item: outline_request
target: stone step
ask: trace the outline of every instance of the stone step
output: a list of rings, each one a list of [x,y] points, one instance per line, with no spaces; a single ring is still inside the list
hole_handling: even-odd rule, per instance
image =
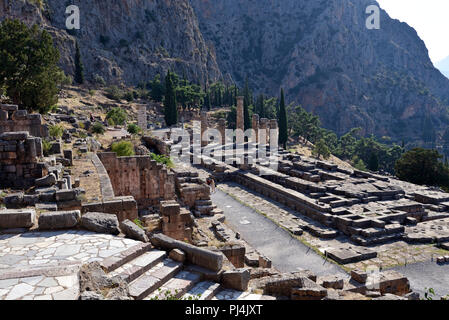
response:
[[[212,200],[196,200],[195,202],[195,206],[209,206],[213,205],[213,204]]]
[[[174,277],[168,281],[161,287],[151,294],[147,296],[144,300],[168,300],[179,299],[195,286],[201,279],[201,275],[200,274],[187,271],[181,271]]]
[[[218,283],[210,281],[204,281],[198,283],[183,296],[183,300],[212,300],[215,295],[217,294],[221,287],[222,286]]]
[[[195,207],[195,211],[197,211],[201,213],[202,214],[208,214],[213,211],[213,210],[217,208],[215,205],[211,205],[207,206],[197,206]]]
[[[216,208],[217,209],[212,210],[210,214],[213,215],[217,215],[224,214],[224,211],[220,209]]]
[[[252,301],[265,300],[276,300],[276,298],[272,296],[257,294],[252,293],[248,291],[242,292],[244,291],[239,291],[231,289],[222,289],[224,290],[219,290],[219,292],[210,300],[244,300],[248,301],[248,300]]]
[[[182,268],[182,264],[174,261],[170,259],[165,259],[165,260],[146,272],[138,278],[130,283],[129,288],[129,292],[132,297],[137,300],[141,300],[165,284],[169,280],[175,276]]]
[[[129,283],[133,281],[146,272],[158,264],[163,261],[166,256],[166,251],[152,250],[145,253],[133,260],[127,263],[115,270],[109,274],[111,277],[115,276],[119,276]]]
[[[108,273],[109,273],[119,268],[125,264],[131,261],[152,249],[152,245],[149,243],[141,243],[137,245],[132,247],[131,248],[104,260],[100,263],[103,269]]]

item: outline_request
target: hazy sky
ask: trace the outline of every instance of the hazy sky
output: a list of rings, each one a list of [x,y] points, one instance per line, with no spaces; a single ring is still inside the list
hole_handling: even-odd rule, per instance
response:
[[[388,12],[391,17],[407,23],[417,31],[421,39],[425,42],[428,49],[430,57],[434,63],[438,62],[449,56],[449,42],[446,36],[449,29],[449,0],[377,0],[382,8]]]

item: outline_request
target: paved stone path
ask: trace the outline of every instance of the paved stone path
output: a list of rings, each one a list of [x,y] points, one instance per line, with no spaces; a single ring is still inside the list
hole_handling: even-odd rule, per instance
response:
[[[298,240],[294,238],[286,231],[279,227],[274,223],[252,209],[243,205],[222,191],[218,190],[211,198],[220,209],[224,211],[228,223],[235,231],[240,233],[245,240],[252,246],[260,252],[272,260],[274,267],[283,272],[297,271],[301,269],[307,269],[319,275],[338,274],[344,276],[348,275],[336,265],[325,260]]]
[[[395,268],[393,269],[401,273],[409,279],[411,286],[414,291],[419,292],[423,298],[426,291],[426,288],[433,288],[437,296],[436,300],[443,296],[449,295],[449,264],[439,265],[435,262],[424,262]]]
[[[0,300],[16,300],[21,299],[42,300],[75,300],[79,292],[78,271],[81,264],[87,262],[99,261],[128,249],[139,243],[133,240],[116,237],[111,235],[99,234],[83,231],[75,230],[71,231],[39,232],[33,232],[16,235],[0,234]]]
[[[373,259],[345,265],[346,269],[365,269],[372,266],[377,266],[385,268],[391,268],[403,264],[407,261],[409,264],[427,261],[430,261],[432,256],[447,255],[433,245],[425,244],[410,244],[403,241],[394,241],[394,242],[377,245],[375,249],[378,253],[378,257]],[[236,183],[228,182],[230,183],[220,184],[219,188],[251,207],[263,213],[272,220],[286,228],[290,225],[298,224],[307,224],[315,226],[320,225],[311,219],[298,213],[282,204],[267,198]],[[322,252],[331,248],[335,248],[358,247],[351,242],[348,237],[344,235],[340,235],[336,238],[332,239],[321,239],[306,231],[299,238],[308,242],[308,244]]]
[[[115,237],[110,235],[92,233],[85,231],[58,231],[54,232],[34,232],[17,235],[0,235],[0,269],[17,268],[21,268],[29,266],[46,265],[63,261],[72,261],[87,262],[100,261],[129,248],[138,243],[137,241]]]
[[[0,280],[0,300],[73,300],[77,299],[79,292],[79,280],[77,272],[68,275],[52,276],[39,275],[30,277],[14,278]]]

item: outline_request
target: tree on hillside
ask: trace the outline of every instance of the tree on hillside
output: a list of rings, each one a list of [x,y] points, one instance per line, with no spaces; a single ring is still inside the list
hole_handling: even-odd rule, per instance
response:
[[[164,110],[166,125],[170,127],[178,123],[178,115],[176,95],[174,83],[174,79],[170,71],[168,71],[165,81],[166,85],[164,104]]]
[[[79,84],[83,84],[84,82],[84,66],[81,59],[81,56],[79,46],[77,41],[76,44],[75,63],[75,81]]]
[[[396,174],[399,179],[421,185],[427,185],[445,187],[445,188],[449,187],[449,169],[441,162],[442,156],[435,150],[430,150],[419,148],[415,148],[404,154],[396,163]]]
[[[312,152],[313,155],[318,158],[323,157],[323,159],[329,159],[329,158],[331,154],[329,149],[324,140],[325,139],[320,139],[316,144]]]
[[[257,97],[255,109],[255,113],[258,114],[260,118],[265,118],[264,105],[264,98],[263,94],[261,94]]]
[[[151,93],[150,95],[152,99],[158,102],[162,102],[165,92],[164,86],[162,82],[161,83],[161,78],[160,74],[157,74],[154,79],[147,84],[147,89],[151,89]]]
[[[211,97],[209,89],[208,91],[207,89],[204,100],[204,104],[203,109],[209,111],[211,110]]]
[[[57,65],[60,56],[58,50],[54,47],[52,38],[47,31],[38,29],[40,28],[36,25],[29,27],[18,20],[5,19],[0,25],[0,88],[4,88],[7,95],[17,104],[21,107],[30,110],[36,110],[42,113],[48,112],[52,106],[56,104],[58,100],[58,87],[65,76],[61,69]]]
[[[285,102],[284,90],[282,88],[281,90],[280,106],[279,113],[279,144],[283,146],[285,150],[287,148],[286,147],[288,139],[288,122],[286,109]]]

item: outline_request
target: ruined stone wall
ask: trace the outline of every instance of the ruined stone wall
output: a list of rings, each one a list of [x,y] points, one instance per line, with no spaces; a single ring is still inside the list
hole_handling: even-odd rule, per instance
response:
[[[39,158],[43,156],[42,143],[41,138],[32,137],[26,132],[9,132],[0,134],[0,188],[14,188],[21,189],[28,188],[34,185],[35,180],[43,177],[49,173],[44,163],[39,163]]]
[[[164,141],[157,137],[145,136],[144,135],[143,139],[146,145],[151,148],[155,149],[160,154],[162,154],[168,156],[170,155],[170,147],[168,143]]]
[[[28,114],[26,110],[19,110],[17,105],[10,105],[0,104],[0,133],[9,132],[27,131],[31,136],[38,137],[48,137],[48,127],[42,123],[42,118],[40,114]]]
[[[186,241],[190,243],[192,239],[193,219],[191,213],[186,209],[180,207],[179,203],[173,200],[168,201],[162,201],[160,204],[160,212],[162,216],[162,230],[164,234],[176,240],[182,241]]]
[[[175,199],[175,183],[174,174],[170,172],[166,167],[152,160],[150,156],[117,157],[115,153],[100,153],[98,155],[108,173],[111,183],[113,187],[115,196],[133,196],[137,202],[139,208],[143,208],[159,204],[163,200],[170,200]]]

